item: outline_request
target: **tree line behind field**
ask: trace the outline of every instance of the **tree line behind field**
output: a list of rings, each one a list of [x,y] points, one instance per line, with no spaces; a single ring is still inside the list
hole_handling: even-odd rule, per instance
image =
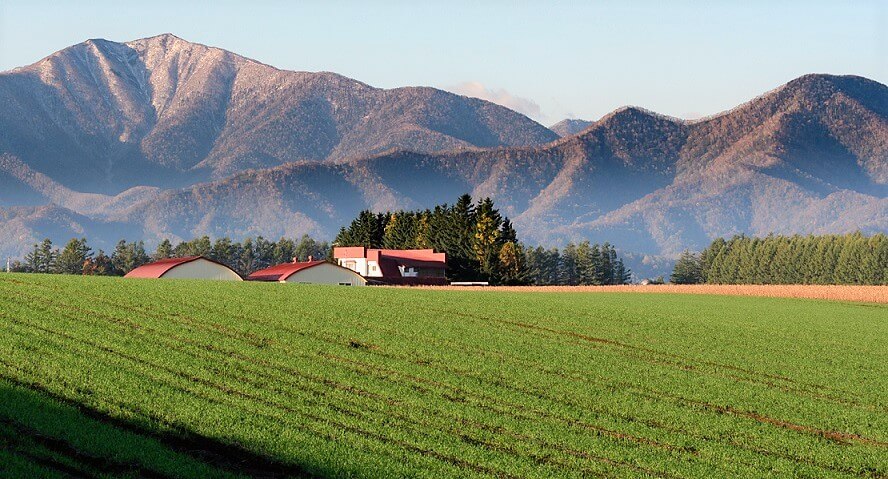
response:
[[[376,213],[364,210],[347,226],[341,229],[334,244],[341,246],[362,246],[370,248],[403,249],[430,248],[447,254],[447,278],[453,281],[487,281],[493,284],[522,285],[600,285],[629,283],[630,274],[612,244],[569,243],[561,250],[528,247],[521,243],[509,219],[501,215],[491,200],[486,198],[474,203],[470,195],[463,195],[452,205],[443,204],[429,210]],[[243,276],[272,265],[299,260],[331,258],[331,245],[305,235],[298,240],[283,238],[275,242],[259,237],[237,242],[226,237],[213,240],[206,236],[174,244],[164,239],[153,252],[147,252],[143,241],[119,241],[110,255],[101,250],[94,252],[85,238],[73,238],[60,250],[48,239],[34,246],[24,261],[15,261],[12,271],[22,272],[121,276],[146,263],[172,257],[203,256],[227,265]]]
[[[715,240],[701,253],[684,252],[676,263],[671,279],[672,283],[683,284],[705,283],[714,284],[828,284],[851,285],[888,285],[888,236],[880,233],[868,237],[858,232],[844,235],[800,236],[770,236],[763,238],[736,236],[728,240],[721,238]]]
[[[248,238],[240,243],[225,237],[213,241],[207,236],[180,242],[174,246],[168,239],[163,240],[152,253],[147,252],[143,241],[119,241],[110,255],[101,250],[94,252],[85,238],[73,238],[59,251],[48,238],[39,244],[35,244],[23,261],[16,261],[12,266],[12,271],[21,272],[121,276],[146,263],[168,258],[194,256],[203,256],[227,265],[243,276],[272,265],[293,261],[294,257],[302,262],[311,257],[320,261],[330,256],[330,245],[305,235],[298,240],[283,238],[277,241],[271,241],[262,237]]]
[[[368,248],[401,249],[433,249],[447,254],[447,278],[452,281],[481,281],[505,285],[547,285],[626,284],[630,278],[630,273],[612,245],[590,244],[587,240],[577,244],[569,243],[561,252],[557,249],[529,248],[518,240],[518,236],[509,219],[501,214],[489,197],[473,202],[471,195],[462,195],[453,205],[443,204],[427,210],[376,213],[364,210],[348,225],[341,229],[334,242],[338,246],[362,246]]]

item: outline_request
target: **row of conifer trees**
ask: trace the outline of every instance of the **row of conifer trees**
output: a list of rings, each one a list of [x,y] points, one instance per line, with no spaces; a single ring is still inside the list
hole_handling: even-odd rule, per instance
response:
[[[227,265],[244,276],[272,265],[291,261],[295,258],[304,261],[310,257],[323,260],[329,256],[330,245],[305,235],[298,239],[282,238],[277,241],[271,241],[262,237],[248,238],[241,242],[232,241],[228,236],[213,241],[207,236],[180,242],[174,246],[169,240],[163,240],[153,253],[148,253],[142,241],[129,242],[125,240],[119,241],[110,255],[101,250],[94,252],[85,238],[73,238],[60,250],[48,239],[34,245],[23,261],[16,261],[10,269],[20,272],[101,275],[123,275],[135,268],[149,262],[172,257],[203,256]]]
[[[825,284],[880,285],[888,284],[888,236],[880,233],[868,236],[858,233],[839,235],[780,236],[772,235],[762,238],[736,236],[727,240],[719,238],[714,241],[700,254],[685,252],[677,262],[671,278],[673,283],[748,284]]]
[[[580,284],[621,284],[629,281],[629,273],[611,244],[593,245],[586,241],[575,245],[571,243],[562,250],[525,247],[518,239],[517,234],[509,219],[501,214],[489,197],[473,202],[471,195],[462,195],[453,205],[443,204],[427,210],[378,213],[363,211],[348,225],[341,229],[333,244],[341,246],[363,246],[369,248],[404,249],[419,249],[430,248],[447,254],[447,277],[452,281],[485,281],[495,284],[515,285],[528,284],[546,285],[555,284],[575,285]]]
[[[630,275],[611,244],[570,243],[563,249],[528,248],[518,241],[517,234],[508,218],[502,216],[489,197],[475,203],[469,195],[463,195],[453,205],[443,204],[429,210],[379,213],[363,211],[347,226],[341,229],[334,244],[345,246],[364,246],[370,248],[405,249],[430,248],[447,254],[447,278],[453,281],[488,281],[494,284],[520,285],[525,284],[550,285],[621,284],[629,281]],[[176,244],[164,239],[152,253],[146,251],[144,242],[120,240],[109,255],[100,249],[95,253],[84,238],[73,238],[60,250],[48,239],[34,246],[24,260],[15,262],[11,270],[22,272],[100,275],[122,275],[145,263],[167,258],[200,255],[220,262],[245,275],[269,266],[294,260],[325,259],[331,257],[331,246],[326,242],[317,241],[306,235],[295,241],[288,238],[272,241],[259,237],[237,242],[225,237],[213,240],[205,236]]]

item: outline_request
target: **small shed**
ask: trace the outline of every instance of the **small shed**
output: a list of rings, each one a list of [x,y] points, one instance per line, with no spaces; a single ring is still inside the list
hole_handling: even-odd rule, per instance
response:
[[[281,264],[252,273],[246,279],[250,281],[268,281],[294,283],[342,285],[351,286],[366,286],[366,281],[362,276],[351,270],[325,261],[308,261]]]
[[[201,256],[191,256],[187,257],[164,259],[135,268],[123,277],[128,278],[149,278],[180,279],[198,279],[240,281],[243,280],[239,274],[224,264],[217,262]]]

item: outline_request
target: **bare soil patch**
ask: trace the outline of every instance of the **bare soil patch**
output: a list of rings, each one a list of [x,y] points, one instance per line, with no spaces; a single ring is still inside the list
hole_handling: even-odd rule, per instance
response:
[[[644,285],[621,285],[619,286],[509,286],[487,287],[429,286],[423,286],[424,289],[432,289],[474,291],[548,292],[566,292],[587,293],[612,292],[700,294],[750,296],[818,299],[888,304],[888,286],[815,285]]]

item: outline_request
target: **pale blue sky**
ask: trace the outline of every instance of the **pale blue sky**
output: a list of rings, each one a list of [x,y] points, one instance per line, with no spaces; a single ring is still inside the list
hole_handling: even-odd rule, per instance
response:
[[[50,53],[89,38],[125,41],[171,31],[186,40],[221,47],[283,69],[337,72],[378,87],[425,85],[490,97],[521,110],[547,125],[569,116],[593,120],[622,105],[633,104],[678,117],[697,117],[729,108],[805,73],[857,74],[888,84],[888,1],[824,2],[820,1],[656,2],[558,2],[452,1],[421,5],[417,2],[239,2],[139,1],[52,2],[0,0],[0,71],[35,62]]]

